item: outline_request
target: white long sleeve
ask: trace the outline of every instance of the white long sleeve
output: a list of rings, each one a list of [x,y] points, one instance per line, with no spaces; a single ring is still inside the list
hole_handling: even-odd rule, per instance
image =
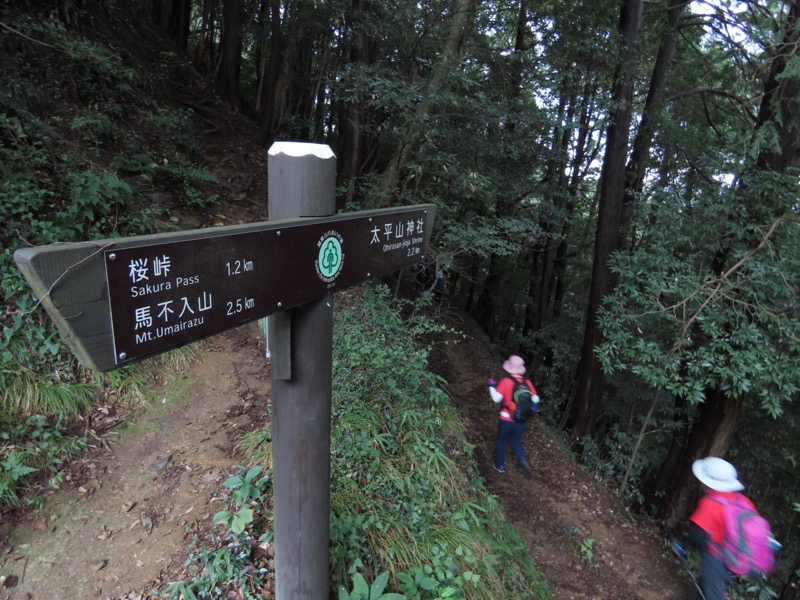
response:
[[[496,390],[494,386],[490,386],[489,389],[491,397],[494,403],[500,403],[503,399],[503,395]]]

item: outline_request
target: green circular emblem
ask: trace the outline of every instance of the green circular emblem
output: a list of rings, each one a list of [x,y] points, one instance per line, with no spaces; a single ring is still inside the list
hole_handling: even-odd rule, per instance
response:
[[[319,251],[317,265],[318,271],[321,278],[326,281],[331,281],[336,277],[342,268],[343,260],[342,246],[340,236],[332,232],[330,235],[323,237],[319,245]]]

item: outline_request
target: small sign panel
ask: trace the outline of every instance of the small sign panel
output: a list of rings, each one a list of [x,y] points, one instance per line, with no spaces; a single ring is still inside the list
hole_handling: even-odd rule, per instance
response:
[[[398,209],[376,210],[324,218],[288,220],[251,226],[199,230],[182,235],[168,234],[90,243],[101,250],[90,255],[102,259],[109,319],[92,318],[89,329],[106,328],[105,332],[76,331],[74,316],[56,319],[69,343],[71,335],[65,335],[64,327],[77,337],[92,338],[95,343],[79,344],[84,352],[96,353],[97,339],[103,337],[111,343],[98,344],[114,356],[92,357],[90,367],[109,370],[233,327],[299,305],[360,282],[390,273],[423,260],[429,240],[436,207],[424,205]],[[81,281],[70,281],[71,267],[57,278],[59,285],[75,288],[65,295],[73,298],[80,295]],[[87,308],[70,301],[69,314],[82,315]],[[46,308],[58,311],[58,298],[65,294],[53,294],[52,302],[45,303]],[[25,258],[30,267],[22,270],[28,275],[35,260]],[[50,286],[40,281],[38,290]],[[96,315],[96,301],[90,310]]]

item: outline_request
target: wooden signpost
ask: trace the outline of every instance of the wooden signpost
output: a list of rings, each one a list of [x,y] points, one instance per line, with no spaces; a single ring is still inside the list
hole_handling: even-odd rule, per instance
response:
[[[327,145],[279,142],[269,148],[269,222],[78,243],[66,243],[18,250],[13,257],[67,344],[86,367],[101,371],[112,370],[268,315],[271,358],[276,597],[282,600],[327,600],[329,593],[330,423],[332,356],[332,293],[424,260],[435,216],[435,205],[421,205],[335,215],[335,157]]]

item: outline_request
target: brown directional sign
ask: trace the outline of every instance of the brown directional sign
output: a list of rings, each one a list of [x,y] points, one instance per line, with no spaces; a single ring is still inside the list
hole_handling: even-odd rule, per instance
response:
[[[289,220],[75,244],[59,244],[16,251],[15,260],[63,335],[84,366],[105,372],[264,316],[300,305],[324,295],[419,262],[427,250],[435,213],[435,205],[419,205],[410,207],[351,213],[332,217]]]

